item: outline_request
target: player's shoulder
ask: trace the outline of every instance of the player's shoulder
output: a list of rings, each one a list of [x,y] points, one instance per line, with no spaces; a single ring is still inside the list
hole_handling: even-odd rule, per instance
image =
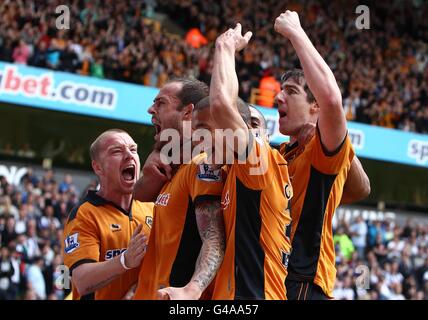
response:
[[[90,217],[92,216],[92,212],[93,212],[92,208],[92,204],[85,200],[83,200],[73,207],[70,211],[68,215],[67,221],[67,225],[72,222],[74,221],[81,220],[86,220]]]
[[[222,182],[225,173],[222,167],[222,166],[215,165],[203,163],[201,163],[196,167],[195,174],[195,178],[202,181],[207,182]]]
[[[89,220],[93,219],[96,214],[96,208],[104,204],[101,198],[97,195],[95,190],[89,190],[84,198],[70,210],[67,220],[67,224],[77,220]]]
[[[188,178],[192,180],[191,182],[197,181],[212,182],[221,182],[225,174],[222,166],[208,163],[207,154],[201,153],[193,158],[190,164],[186,164],[183,169],[186,171]]]
[[[139,211],[144,212],[148,211],[152,211],[154,207],[154,202],[142,202],[134,199],[134,204]]]
[[[145,223],[148,227],[152,228],[153,218],[154,202],[143,202],[136,200],[132,200],[134,201],[132,215],[139,223]]]
[[[276,148],[271,147],[269,153],[270,151],[271,156],[276,160],[274,161],[280,165],[287,165],[287,161],[280,151],[281,150],[274,149]]]

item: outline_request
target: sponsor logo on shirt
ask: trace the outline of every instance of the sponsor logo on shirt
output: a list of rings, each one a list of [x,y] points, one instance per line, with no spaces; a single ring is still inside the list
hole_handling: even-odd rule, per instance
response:
[[[170,198],[170,194],[168,193],[166,194],[159,194],[155,203],[155,205],[162,206],[167,206]]]

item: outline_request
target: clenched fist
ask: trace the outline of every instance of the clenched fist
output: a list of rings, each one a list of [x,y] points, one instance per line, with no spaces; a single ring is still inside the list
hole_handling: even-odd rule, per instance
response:
[[[252,32],[248,31],[243,37],[242,34],[242,27],[240,23],[237,23],[236,27],[232,30],[231,28],[219,36],[216,41],[216,46],[224,46],[236,52],[240,51],[246,47],[249,41],[252,36]]]
[[[166,160],[164,160],[160,152],[154,149],[147,158],[142,170],[145,177],[152,177],[158,179],[164,183],[171,179],[171,175],[172,169],[170,165],[166,163]]]
[[[275,31],[287,38],[291,37],[302,30],[298,14],[294,11],[286,10],[288,11],[286,11],[276,18],[274,26]]]

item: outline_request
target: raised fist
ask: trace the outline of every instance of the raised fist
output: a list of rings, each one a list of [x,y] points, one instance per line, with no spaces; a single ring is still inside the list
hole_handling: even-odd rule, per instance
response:
[[[289,38],[298,32],[302,29],[300,23],[299,17],[297,13],[298,12],[286,10],[288,11],[286,11],[276,18],[274,26],[275,31],[279,33],[285,37]]]

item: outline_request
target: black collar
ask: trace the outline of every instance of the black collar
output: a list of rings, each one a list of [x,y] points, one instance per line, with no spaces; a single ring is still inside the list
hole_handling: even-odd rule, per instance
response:
[[[125,215],[129,217],[130,220],[132,220],[132,207],[133,199],[131,202],[131,207],[129,211],[129,212],[112,202],[98,195],[96,190],[88,190],[87,194],[84,200],[85,201],[87,201],[93,205],[98,207],[99,206],[111,205],[117,209]]]
[[[283,153],[287,154],[288,153],[299,146],[298,141],[294,141],[296,142],[289,144],[291,143],[286,144],[285,148],[285,152]]]

